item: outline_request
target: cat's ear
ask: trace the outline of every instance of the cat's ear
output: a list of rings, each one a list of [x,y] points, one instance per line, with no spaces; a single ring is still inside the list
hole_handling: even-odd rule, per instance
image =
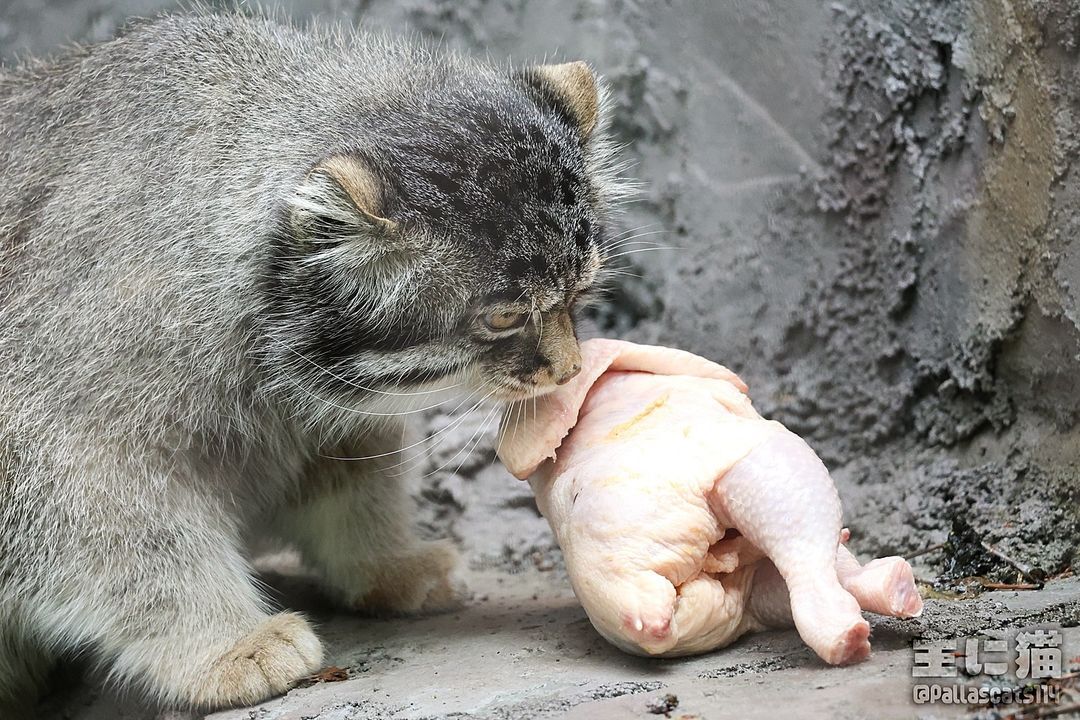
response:
[[[595,130],[599,122],[601,107],[601,99],[599,83],[595,74],[585,62],[576,61],[566,63],[535,66],[522,71],[519,76],[526,86],[535,93],[540,101],[566,116],[578,130],[583,140],[588,139]]]
[[[356,237],[372,237],[392,238],[398,231],[398,225],[385,217],[385,187],[380,177],[363,159],[350,155],[333,155],[323,160],[313,168],[297,188],[291,200],[291,221],[294,232],[298,237],[318,242],[334,242]]]

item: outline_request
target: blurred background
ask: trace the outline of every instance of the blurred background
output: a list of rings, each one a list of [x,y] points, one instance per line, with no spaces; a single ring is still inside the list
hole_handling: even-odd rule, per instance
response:
[[[593,313],[584,332],[678,346],[723,362],[747,379],[757,409],[806,437],[834,472],[857,551],[876,554],[910,554],[946,543],[920,558],[922,575],[944,591],[963,592],[961,577],[1017,580],[1015,566],[983,551],[987,543],[1037,574],[1054,576],[1080,569],[1080,178],[1077,171],[1080,95],[1080,7],[1071,0],[893,0],[828,2],[749,0],[675,2],[620,0],[296,0],[279,6],[299,22],[320,18],[416,36],[498,60],[587,59],[612,85],[616,107],[613,127],[642,191],[620,220],[620,229],[668,248],[631,255],[609,305]],[[458,539],[472,567],[513,572],[560,569],[558,553],[525,488],[492,463],[494,426],[480,414],[457,425],[423,462],[426,476],[417,494],[428,533]],[[6,63],[52,53],[65,43],[107,40],[127,18],[179,7],[168,0],[0,0],[0,53]],[[430,431],[455,421],[436,414],[425,421]]]

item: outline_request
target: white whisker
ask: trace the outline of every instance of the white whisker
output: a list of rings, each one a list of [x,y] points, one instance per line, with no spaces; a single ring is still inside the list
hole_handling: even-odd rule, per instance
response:
[[[453,385],[427,390],[412,392],[395,392],[366,387],[346,379],[324,367],[283,342],[278,341],[284,348],[306,362],[327,375],[351,387],[370,393],[401,397],[407,397],[431,394],[459,387],[462,383],[457,383]]]
[[[441,471],[457,458],[463,452],[472,444],[477,435],[481,433],[485,426],[484,423],[481,423],[466,443],[464,447],[460,449],[448,460],[441,465],[430,472],[423,475],[422,478],[427,478]],[[479,402],[483,402],[494,394],[494,389]],[[486,417],[489,419],[492,412],[497,410],[497,406],[491,411],[489,411]],[[403,474],[399,472],[397,475]]]
[[[642,275],[619,269],[607,268],[602,271],[604,276],[615,275],[633,277],[638,279],[642,279]],[[605,288],[606,293],[611,291]]]
[[[510,413],[513,407],[513,403],[506,403],[505,407],[499,422],[499,433],[495,453],[492,460],[493,465],[499,457],[502,443],[505,438],[505,423],[508,421]]]
[[[458,474],[461,468],[468,460],[478,447],[483,440],[491,420],[500,409],[496,405],[485,417],[476,434],[476,441],[472,444],[472,448],[455,468],[454,474]]]
[[[642,248],[625,251],[604,257],[605,262],[616,258],[630,255],[645,252],[668,250],[678,250],[683,249],[676,247],[652,247],[648,248]]]
[[[416,453],[409,457],[404,457],[396,463],[382,468],[383,472],[397,468],[403,468],[400,473],[391,474],[396,477],[400,476],[418,467],[424,460],[432,455],[441,447],[446,437],[442,437],[435,444]],[[431,441],[446,435],[446,433],[458,427],[479,407],[495,393],[494,388],[462,414],[452,419],[448,425],[435,433],[425,438],[422,442]]]
[[[632,234],[648,230],[659,224],[654,222],[638,226],[625,229],[616,234],[607,237],[604,244],[608,244],[619,241]]]
[[[424,407],[407,410],[399,412],[378,412],[366,411],[336,403],[326,399],[305,388],[298,382],[292,378],[288,378],[298,389],[313,398],[330,407],[352,414],[374,417],[400,417],[418,413],[437,408],[446,403],[449,399],[445,399],[437,403]]]
[[[536,351],[538,351],[541,346],[542,342],[543,328],[543,313],[537,313],[538,320],[539,324],[537,345],[536,346]]]
[[[418,446],[446,431],[450,426],[448,426],[430,436],[426,436],[408,446],[390,451],[368,456],[352,457],[339,457],[324,455],[319,455],[327,459],[346,461],[360,461],[376,459],[393,455],[398,453],[402,453]],[[461,401],[450,413],[451,414],[455,412],[472,399],[480,390],[474,390]]]
[[[609,240],[601,245],[603,249],[607,250],[625,245],[633,241],[637,241],[641,238],[648,237],[660,234],[667,234],[669,231],[662,229],[655,230],[633,234],[629,234],[625,236]]]

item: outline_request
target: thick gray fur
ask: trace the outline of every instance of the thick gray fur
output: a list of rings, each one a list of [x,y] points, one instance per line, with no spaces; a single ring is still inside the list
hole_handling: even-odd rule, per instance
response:
[[[69,52],[53,61],[0,71],[0,696],[26,695],[55,658],[67,652],[90,652],[115,678],[161,703],[209,708],[251,702],[282,691],[321,664],[321,645],[306,621],[294,613],[272,614],[251,577],[245,546],[255,531],[268,530],[297,546],[332,594],[348,607],[411,611],[445,608],[457,600],[452,547],[414,538],[404,483],[392,477],[401,461],[402,416],[456,394],[469,405],[486,397],[512,401],[541,392],[575,372],[576,342],[569,310],[595,281],[606,250],[600,231],[618,190],[603,129],[581,132],[560,96],[538,78],[346,29],[301,30],[263,18],[198,14],[135,24],[114,41]],[[367,208],[316,169],[334,155],[346,157],[377,192]],[[524,305],[526,325],[506,331],[490,327],[490,313]]]

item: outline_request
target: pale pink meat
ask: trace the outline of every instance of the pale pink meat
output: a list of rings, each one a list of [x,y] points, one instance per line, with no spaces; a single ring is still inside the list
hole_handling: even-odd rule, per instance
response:
[[[684,655],[718,648],[751,630],[794,624],[805,642],[830,664],[859,661],[869,655],[869,628],[861,609],[905,618],[917,615],[923,607],[908,564],[900,558],[884,558],[861,566],[843,546],[839,496],[823,464],[805,443],[777,422],[764,420],[754,411],[741,380],[726,368],[684,351],[593,339],[582,344],[582,372],[568,384],[511,414],[502,429],[499,456],[512,473],[529,481],[563,551],[574,590],[597,630],[613,643],[630,652],[654,655]]]

